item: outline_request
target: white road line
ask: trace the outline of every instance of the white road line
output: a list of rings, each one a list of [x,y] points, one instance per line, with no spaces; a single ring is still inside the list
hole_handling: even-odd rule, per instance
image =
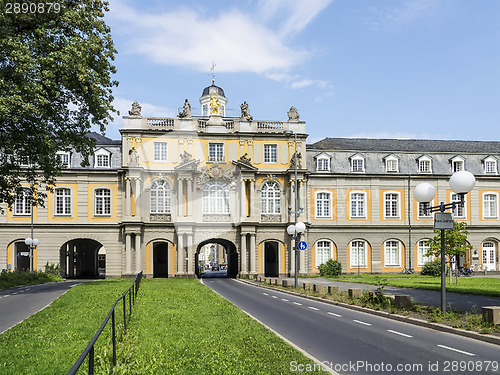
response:
[[[353,322],[354,322],[365,325],[369,326],[373,325],[372,324],[357,320],[353,320]]]
[[[310,306],[307,308],[318,311],[320,309],[313,307]]]
[[[264,295],[268,296],[270,294],[263,292],[263,296]]]
[[[297,302],[293,302],[293,304],[301,306],[302,304]]]
[[[13,292],[12,295],[15,295],[19,292]]]
[[[9,297],[11,295],[6,294],[8,295],[3,296],[5,297]]]
[[[342,315],[331,312],[327,312],[327,314],[337,317],[342,317]]]
[[[387,330],[388,332],[396,334],[404,337],[410,338],[414,337],[412,336],[407,334],[392,330]]]
[[[283,298],[280,300],[287,302],[290,300]]]
[[[278,297],[273,295],[270,297],[277,299]]]
[[[438,344],[437,346],[445,349],[453,351],[470,356],[476,356],[476,354],[464,351],[454,348],[443,345]]]

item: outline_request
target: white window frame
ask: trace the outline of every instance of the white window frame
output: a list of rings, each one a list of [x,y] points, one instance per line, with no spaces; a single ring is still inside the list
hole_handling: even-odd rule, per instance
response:
[[[273,181],[267,181],[262,184],[261,191],[261,214],[281,214],[281,190],[280,186],[277,182]]]
[[[277,164],[278,162],[278,148],[277,144],[264,144],[263,151],[264,155],[263,159],[264,163],[271,164]]]
[[[391,173],[395,173],[399,172],[399,160],[395,157],[387,157],[385,161],[386,172]]]
[[[54,190],[54,216],[71,216],[72,212],[72,192],[71,188],[65,187],[59,187]],[[61,208],[61,211],[58,209]]]
[[[366,172],[365,171],[365,158],[364,158],[360,156],[354,156],[356,157],[352,157],[350,162],[351,166],[350,165],[351,172],[358,173]],[[360,163],[360,166],[357,164]],[[356,164],[356,169],[355,167]]]
[[[316,161],[316,170],[319,172],[325,172],[330,171],[330,158],[326,157],[318,157]]]
[[[224,143],[218,142],[212,142],[208,144],[208,149],[207,162],[214,163],[224,162],[225,161],[224,152]]]
[[[106,168],[110,168],[111,166],[111,153],[106,150],[101,148],[102,149],[97,150],[94,155],[94,168],[98,168],[101,169]],[[105,164],[102,163],[103,159],[99,157],[102,156],[100,157],[106,156],[107,163]]]
[[[429,208],[433,206],[432,202],[417,202],[417,214],[418,218],[432,218],[432,212],[429,210],[428,209],[426,214],[423,214],[424,210],[423,209],[424,206],[426,206]]]
[[[202,214],[230,214],[230,190],[229,185],[223,182],[219,181],[212,181],[207,183],[203,186],[202,199]]]
[[[467,194],[465,194],[464,197],[464,202],[463,206],[459,204],[456,205],[454,211],[453,209],[453,214],[454,218],[461,219],[463,219],[467,217],[466,206],[467,208],[466,198],[467,200]],[[450,198],[451,198],[451,202],[461,202],[460,195],[461,194],[457,194],[452,192]]]
[[[327,262],[328,260],[333,259],[333,245],[332,241],[324,239],[323,239],[316,241],[315,248],[315,267],[316,269],[322,264]]]
[[[431,240],[429,239],[426,239],[418,241],[417,246],[417,266],[420,267],[424,266],[426,262],[432,261],[433,256],[425,256],[425,255],[430,248],[430,246],[427,242]]]
[[[350,218],[366,218],[367,212],[367,196],[366,192],[362,191],[353,191],[349,193],[349,212]],[[358,198],[362,195],[362,199]],[[361,212],[359,211],[361,207]],[[356,200],[353,199],[356,198]]]
[[[153,161],[158,162],[167,162],[168,160],[168,142],[153,142]]]
[[[384,267],[401,267],[401,242],[397,240],[388,240],[384,242]]]
[[[325,191],[317,191],[315,194],[315,218],[332,218],[332,196],[331,192]]]
[[[429,157],[425,156],[418,158],[418,172],[420,173],[427,174],[432,173],[433,168],[432,167],[432,159]]]
[[[401,197],[399,192],[391,191],[386,191],[388,192],[384,192],[384,218],[387,219],[399,219],[401,216]],[[395,202],[393,201],[389,201],[388,198],[389,195],[393,196],[397,196]],[[390,207],[388,207],[388,204],[390,204]],[[395,211],[395,214],[392,213]],[[395,203],[395,207],[394,206]]]
[[[71,157],[70,152],[58,151],[56,154],[63,167],[68,168],[70,167],[71,163]],[[63,160],[66,158],[67,158],[67,162]]]
[[[487,174],[498,174],[497,164],[498,164],[496,159],[492,157],[488,157],[483,161],[484,169],[484,173]]]
[[[483,215],[483,219],[493,219],[498,218],[499,206],[498,208],[499,201],[498,197],[498,193],[494,192],[484,192],[482,195]],[[486,200],[486,197],[494,197],[494,201],[492,202]]]
[[[112,205],[112,192],[110,188],[104,187],[98,187],[94,189],[94,216],[98,217],[107,216],[111,216],[113,208]]]
[[[14,215],[23,216],[31,215],[32,206],[31,191],[28,189],[23,189],[16,197],[14,203]]]
[[[358,253],[363,256],[361,257],[364,263],[360,264],[359,263],[359,268],[367,268],[367,246],[368,248],[366,241],[360,240],[354,240],[349,243],[350,259],[350,268],[358,268]],[[361,243],[363,247],[362,252],[361,254],[359,251],[359,246]]]
[[[461,157],[456,157],[452,159],[451,164],[451,169],[452,173],[454,173],[460,171],[464,171],[465,169],[465,159],[464,159]]]
[[[150,189],[150,213],[155,214],[167,214],[171,213],[171,189],[170,185],[168,181],[163,179],[160,179],[152,181]]]

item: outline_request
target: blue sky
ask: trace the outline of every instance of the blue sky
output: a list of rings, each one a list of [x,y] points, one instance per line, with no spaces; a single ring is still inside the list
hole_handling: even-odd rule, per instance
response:
[[[227,107],[239,113],[239,105],[246,101],[255,120],[286,121],[289,108],[295,106],[306,125],[310,143],[328,137],[411,138],[476,140],[500,140],[500,0],[242,0],[238,1],[196,0],[110,0],[111,11],[106,15],[118,53],[115,63],[118,71],[115,77],[121,84],[114,90],[115,106],[125,115],[135,99],[141,104],[143,116],[174,117],[186,98],[197,109],[203,88],[211,84],[210,68],[215,61],[215,83],[224,89],[228,102]],[[122,121],[117,115],[115,122],[108,127],[107,136],[118,140]]]

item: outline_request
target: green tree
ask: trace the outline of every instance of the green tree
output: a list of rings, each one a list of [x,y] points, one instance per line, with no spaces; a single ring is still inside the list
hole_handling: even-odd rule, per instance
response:
[[[466,228],[466,222],[454,222],[454,229],[446,230],[444,232],[445,236],[445,254],[448,255],[450,263],[450,269],[451,271],[451,263],[452,259],[458,259],[458,256],[464,256],[467,252],[467,250],[471,250],[472,246],[467,241],[467,236],[469,233]],[[440,257],[441,249],[441,230],[437,229],[433,229],[436,234],[429,242],[430,247],[426,255]],[[450,280],[452,273],[450,271]]]
[[[104,21],[104,12],[109,11],[107,2],[99,0],[85,0],[30,3],[25,1],[11,2],[0,0],[0,201],[12,205],[15,194],[22,189],[21,182],[26,181],[39,192],[35,197],[34,204],[43,205],[44,194],[39,191],[43,185],[49,189],[62,167],[56,156],[56,152],[73,149],[82,154],[86,165],[96,143],[85,135],[96,125],[103,134],[114,110],[112,88],[119,84],[111,77],[116,71],[112,63],[116,54],[109,28]]]

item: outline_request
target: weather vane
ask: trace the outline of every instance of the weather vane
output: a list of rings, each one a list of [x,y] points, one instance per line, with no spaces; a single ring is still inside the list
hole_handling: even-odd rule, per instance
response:
[[[216,65],[213,59],[213,63],[211,69],[210,67],[210,71],[212,76],[212,84],[214,84],[215,76],[215,67]]]

